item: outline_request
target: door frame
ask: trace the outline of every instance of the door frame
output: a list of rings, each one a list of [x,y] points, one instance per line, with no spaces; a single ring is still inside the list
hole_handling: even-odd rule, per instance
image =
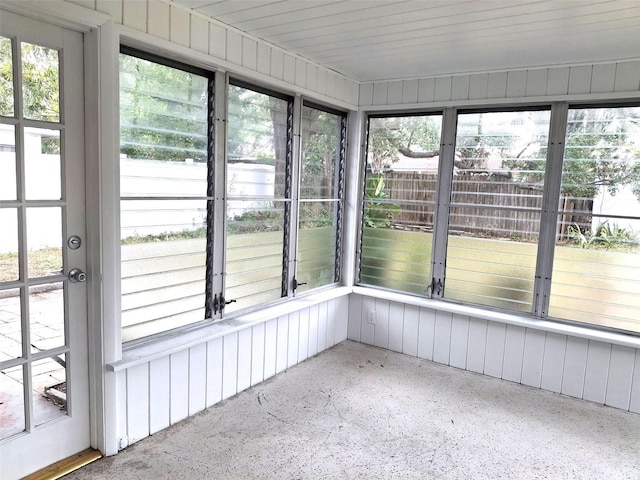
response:
[[[117,100],[119,35],[111,15],[60,0],[2,0],[2,9],[53,25],[77,31],[84,35],[85,139],[85,202],[87,294],[87,333],[89,384],[89,425],[91,446],[106,455],[117,454],[117,384],[115,374],[106,371],[105,364],[119,359],[121,355],[120,335],[116,325],[120,309],[120,299],[116,294],[119,290],[119,236],[114,232],[119,232],[119,169],[118,160],[119,144]]]

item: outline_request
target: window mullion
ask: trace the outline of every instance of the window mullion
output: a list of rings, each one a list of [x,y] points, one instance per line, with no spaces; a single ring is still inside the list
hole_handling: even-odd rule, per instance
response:
[[[437,176],[438,182],[436,197],[437,203],[435,215],[432,254],[431,285],[427,286],[427,294],[433,297],[442,298],[444,291],[449,216],[455,154],[457,112],[455,108],[448,108],[444,110],[440,152],[440,159]]]
[[[290,203],[289,236],[285,236],[285,248],[288,252],[285,273],[286,277],[285,281],[288,288],[283,290],[283,295],[291,296],[295,296],[295,284],[293,283],[297,272],[297,255],[298,237],[300,184],[301,180],[301,171],[302,143],[301,133],[302,111],[302,97],[298,94],[294,99],[293,107],[292,126],[293,137],[291,157],[291,183],[290,196],[288,200]]]
[[[547,155],[547,166],[545,171],[543,205],[536,265],[533,312],[535,316],[546,317],[548,310],[554,252],[556,240],[557,218],[562,176],[562,169],[567,123],[568,103],[556,103],[552,105]]]
[[[212,191],[213,201],[213,212],[212,227],[208,229],[208,235],[211,231],[211,237],[207,239],[208,253],[212,259],[211,267],[213,274],[210,280],[210,285],[214,295],[220,295],[224,290],[225,277],[224,272],[226,250],[225,245],[226,237],[225,233],[226,227],[226,169],[227,147],[227,128],[228,76],[222,72],[216,72],[215,77],[214,94],[215,120],[213,126],[213,136],[214,141],[213,176],[213,187]],[[214,312],[213,318],[220,318],[221,312]]]

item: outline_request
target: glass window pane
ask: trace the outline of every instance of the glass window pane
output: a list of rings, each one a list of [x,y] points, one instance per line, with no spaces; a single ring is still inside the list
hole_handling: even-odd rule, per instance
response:
[[[287,191],[286,178],[287,156],[290,149],[288,138],[289,102],[281,99],[238,86],[229,85],[228,137],[228,157],[227,192],[230,197],[261,197],[284,198]]]
[[[29,287],[29,317],[31,349],[34,353],[66,345],[65,344],[65,320],[64,297],[63,282],[52,283]]]
[[[438,115],[399,117],[371,118],[369,123],[362,242],[362,252],[360,266],[360,283],[419,294],[423,294],[430,283],[430,270],[434,213],[435,209],[442,117]]]
[[[61,200],[61,152],[60,131],[35,128],[25,128],[24,136],[25,181],[26,199],[31,200]]]
[[[305,106],[302,115],[302,167],[300,183],[300,199],[323,199],[338,198],[338,170],[340,165],[342,117],[320,110]]]
[[[120,54],[120,115],[121,193],[122,197],[135,196],[206,196],[207,190],[208,78],[128,55]]]
[[[302,291],[333,283],[335,279],[337,238],[336,234],[337,210],[340,206],[338,201],[307,202],[300,201],[300,214],[297,253],[297,266],[296,279],[299,285],[297,291]]]
[[[16,156],[15,139],[15,127],[10,125],[0,124],[0,200],[17,200]]]
[[[60,109],[59,52],[54,49],[23,42],[21,46],[22,54],[22,72],[23,114],[25,118],[36,120],[59,122],[60,118]]]
[[[26,427],[25,418],[24,385],[23,366],[17,366],[4,370],[0,370],[0,400],[2,403],[2,414],[0,424],[0,440],[24,431]]]
[[[42,277],[61,274],[63,268],[62,245],[62,213],[60,207],[35,208],[27,208],[27,214],[28,274],[29,278]]]
[[[0,116],[14,116],[14,97],[13,74],[13,55],[11,38],[0,36]]]
[[[533,290],[545,173],[547,142],[550,119],[550,111],[512,111],[466,114],[458,115],[458,121],[449,225],[449,234],[446,266],[445,298],[528,312],[532,310]]]
[[[640,286],[640,107],[569,109],[565,154],[563,165],[561,195],[557,227],[558,232],[553,267],[549,315],[559,318],[626,330],[640,332],[640,299],[637,294]]]
[[[32,367],[32,391],[34,420],[36,427],[67,414],[67,409],[66,354],[61,354],[33,362]]]
[[[228,211],[227,224],[226,269],[225,299],[237,301],[226,306],[225,312],[246,308],[277,299],[282,296],[284,224],[284,202],[264,202],[261,206],[251,201],[244,202],[235,201]]]
[[[204,319],[206,264],[206,200],[125,200],[121,201],[121,276],[122,328],[123,342],[175,328]]]
[[[16,208],[0,208],[0,225],[2,225],[2,235],[0,235],[0,282],[6,282],[18,280],[20,276],[19,269],[18,220]]]
[[[21,315],[21,301],[19,289],[0,290],[0,362],[11,359],[22,357],[22,338]]]

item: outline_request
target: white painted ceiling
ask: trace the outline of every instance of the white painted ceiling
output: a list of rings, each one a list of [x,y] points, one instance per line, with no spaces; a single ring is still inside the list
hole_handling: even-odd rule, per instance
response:
[[[365,81],[499,70],[510,68],[545,66],[640,58],[640,0],[308,0],[172,0],[178,3],[359,81]]]

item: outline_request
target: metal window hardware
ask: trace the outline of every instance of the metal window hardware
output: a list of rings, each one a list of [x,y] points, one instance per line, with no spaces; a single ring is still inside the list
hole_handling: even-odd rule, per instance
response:
[[[434,295],[440,296],[442,294],[443,290],[443,286],[442,279],[438,279],[432,278],[430,285],[427,286],[426,292],[427,296],[431,297]]]
[[[225,298],[221,292],[219,295],[217,294],[214,295],[213,304],[213,309],[214,315],[218,313],[218,312],[222,313],[226,305],[233,303],[234,303],[238,300],[234,299],[226,301]]]
[[[71,250],[75,250],[79,249],[82,243],[81,239],[78,235],[73,235],[68,238],[67,244],[68,246]]]
[[[297,279],[294,278],[292,282],[292,288],[294,291],[297,290],[298,286],[305,285],[308,283],[306,282],[298,282]]]

